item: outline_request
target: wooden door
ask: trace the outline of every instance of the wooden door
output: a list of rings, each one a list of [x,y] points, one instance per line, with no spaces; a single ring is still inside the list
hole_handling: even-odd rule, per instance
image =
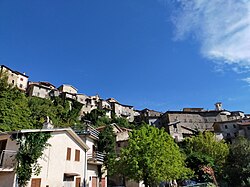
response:
[[[92,187],[97,187],[97,177],[92,176]]]
[[[81,179],[82,178],[78,177],[76,179],[75,187],[81,187]]]
[[[101,187],[105,187],[106,182],[105,178],[102,178],[101,181]]]
[[[41,185],[41,178],[35,178],[37,179],[32,179],[31,182],[31,187],[40,187]]]

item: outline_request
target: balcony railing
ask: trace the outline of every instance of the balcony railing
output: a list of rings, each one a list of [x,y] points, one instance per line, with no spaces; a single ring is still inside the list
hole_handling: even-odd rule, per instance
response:
[[[96,152],[91,153],[93,154],[89,154],[87,155],[88,161],[99,162],[103,162],[104,160],[104,154],[96,151]]]
[[[79,135],[83,135],[81,134],[86,135],[90,135],[98,139],[99,137],[99,131],[96,130],[96,129],[89,125],[88,124],[84,130],[73,130]]]
[[[1,150],[0,153],[0,168],[1,170],[8,169],[13,169],[15,166],[16,160],[15,162],[15,157],[17,152],[12,150]]]

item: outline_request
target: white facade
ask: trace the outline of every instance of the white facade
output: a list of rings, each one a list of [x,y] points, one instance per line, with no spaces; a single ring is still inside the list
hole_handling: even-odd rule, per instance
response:
[[[68,85],[65,84],[61,85],[58,89],[59,91],[68,93],[75,94],[77,93],[77,89],[71,85]]]
[[[8,75],[8,80],[7,80],[9,84],[10,84],[17,87],[19,90],[26,91],[26,89],[28,85],[28,76],[27,76],[23,73],[21,73],[17,71],[15,71],[3,65],[1,67],[1,72],[6,73],[7,77]]]
[[[63,187],[61,186],[70,187],[79,187],[84,185],[84,179],[86,179],[87,166],[86,165],[86,152],[88,148],[86,144],[70,129],[55,129],[51,130],[41,130],[50,132],[52,136],[47,142],[51,145],[44,152],[42,158],[37,161],[42,167],[40,174],[37,176],[33,175],[27,186],[30,187],[37,186],[32,185],[32,181],[39,180],[40,186],[43,187]],[[11,171],[0,171],[0,187],[10,187],[15,186],[15,175],[13,167]],[[6,150],[18,151],[18,148],[16,144],[16,141],[11,139],[10,135],[6,135],[0,134],[0,140],[7,139]],[[31,133],[36,131],[34,130],[30,130]],[[9,181],[7,183],[2,181]]]

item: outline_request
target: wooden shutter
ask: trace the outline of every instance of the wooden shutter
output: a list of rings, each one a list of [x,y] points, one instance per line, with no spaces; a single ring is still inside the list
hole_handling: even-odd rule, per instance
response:
[[[75,161],[80,161],[80,150],[75,150]]]
[[[70,160],[71,158],[71,148],[67,148],[67,153],[66,160]]]
[[[81,187],[81,178],[77,177],[79,178],[76,178],[76,180],[75,187]]]
[[[93,175],[92,180],[92,187],[97,187],[97,177],[94,177]]]
[[[41,178],[35,178],[37,179],[32,179],[31,182],[31,187],[40,187],[41,185]]]

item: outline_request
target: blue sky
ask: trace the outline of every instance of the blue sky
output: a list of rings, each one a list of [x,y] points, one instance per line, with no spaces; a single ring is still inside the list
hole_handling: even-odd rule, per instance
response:
[[[137,109],[149,108],[161,111],[174,110],[179,110],[185,107],[203,107],[207,109],[214,109],[214,103],[218,101],[222,102],[225,109],[234,110],[240,110],[250,113],[250,74],[250,2],[246,0],[192,0],[83,0],[24,0],[0,0],[0,63],[29,75],[31,81],[48,81],[57,86],[64,84],[71,84],[78,88],[79,92],[89,95],[99,94],[103,98],[113,97],[122,103],[132,105]]]

